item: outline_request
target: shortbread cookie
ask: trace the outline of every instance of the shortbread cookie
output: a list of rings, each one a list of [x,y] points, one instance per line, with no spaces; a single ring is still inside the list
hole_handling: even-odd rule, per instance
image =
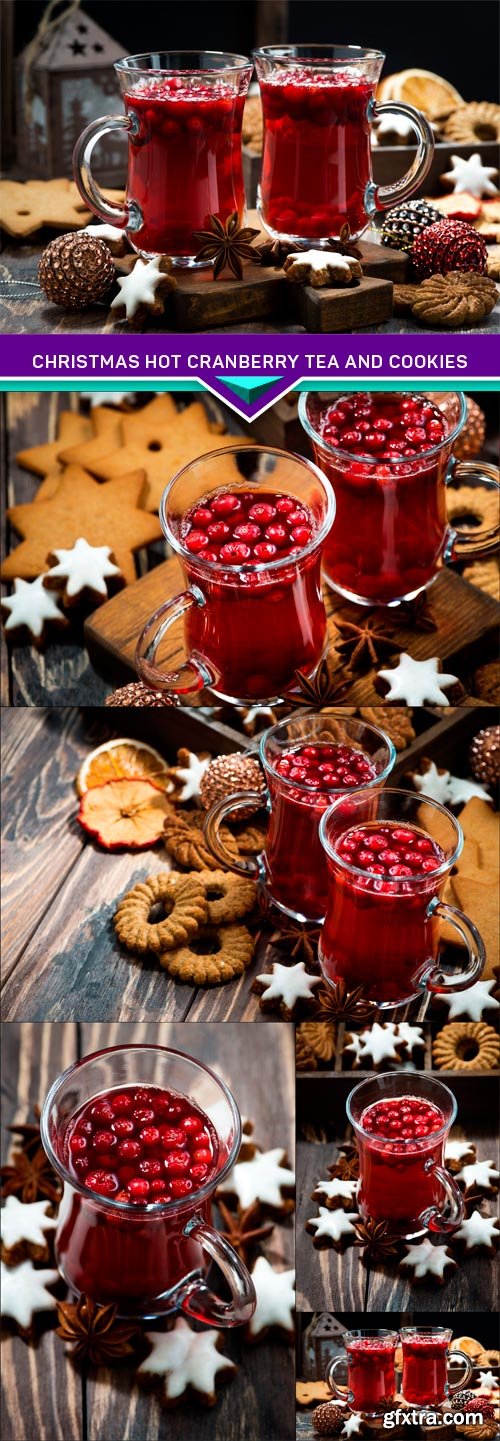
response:
[[[172,951],[196,935],[208,919],[208,909],[203,887],[195,876],[186,876],[164,871],[138,884],[122,898],[115,913],[114,924],[118,939],[130,950],[140,953],[148,951],[163,952]],[[149,921],[150,914],[160,904],[165,915],[160,921]]]

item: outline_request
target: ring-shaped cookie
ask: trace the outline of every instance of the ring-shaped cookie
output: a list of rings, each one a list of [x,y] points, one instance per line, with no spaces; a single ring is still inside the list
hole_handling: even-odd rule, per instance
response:
[[[446,493],[446,505],[448,518],[453,524],[460,523],[460,529],[474,532],[478,525],[483,529],[488,529],[498,524],[499,510],[499,498],[497,489],[480,485],[476,487],[462,486],[456,488],[448,485]]]
[[[257,887],[254,881],[223,870],[211,871],[207,870],[198,872],[198,877],[203,886],[208,906],[208,925],[217,927],[224,924],[230,924],[247,916],[255,907],[257,895]]]
[[[453,1022],[443,1027],[434,1040],[432,1049],[435,1063],[440,1069],[453,1070],[462,1072],[473,1071],[486,1071],[494,1069],[500,1065],[500,1040],[493,1027],[484,1022]]]
[[[500,143],[500,106],[493,102],[472,102],[455,108],[442,124],[441,130],[445,138],[467,144],[474,144],[487,142]]]
[[[166,951],[158,956],[161,964],[175,980],[196,986],[209,986],[223,984],[242,974],[247,968],[252,958],[255,942],[245,926],[228,925],[223,927],[204,926],[193,941],[178,949]]]
[[[182,945],[195,936],[208,917],[208,908],[203,888],[197,878],[170,872],[163,872],[139,883],[122,898],[115,913],[114,922],[117,937],[127,949],[140,953],[166,951]],[[150,920],[151,911],[158,903],[163,907],[165,914],[161,920]]]
[[[167,851],[178,864],[192,871],[219,870],[220,864],[211,851],[205,838],[203,827],[203,819],[197,814],[181,816],[177,815],[167,817],[164,826],[164,841]],[[220,838],[228,852],[237,860],[239,853],[238,846],[234,836],[227,827],[222,826],[220,830]]]

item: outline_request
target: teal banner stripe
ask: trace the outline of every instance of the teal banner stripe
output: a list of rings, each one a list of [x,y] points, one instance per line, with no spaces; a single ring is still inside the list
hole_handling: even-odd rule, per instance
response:
[[[342,392],[363,390],[370,391],[419,391],[424,390],[445,391],[453,389],[459,391],[500,391],[500,377],[495,379],[461,379],[455,374],[447,380],[422,377],[421,380],[402,377],[398,380],[353,380],[312,377],[297,383],[290,388],[295,391],[317,390],[322,391]],[[117,378],[110,382],[96,380],[90,386],[88,376],[83,379],[80,386],[73,380],[62,380],[44,379],[42,375],[32,380],[0,379],[0,391],[5,392],[69,392],[76,393],[80,390],[96,392],[115,392],[117,388]],[[142,380],[133,381],[120,379],[119,390],[134,392],[148,392],[152,390],[164,392],[202,392],[208,388],[195,379],[159,381],[155,376],[155,382]]]

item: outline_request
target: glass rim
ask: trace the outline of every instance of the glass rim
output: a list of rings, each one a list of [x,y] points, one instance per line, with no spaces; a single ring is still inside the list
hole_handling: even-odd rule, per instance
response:
[[[208,452],[187,463],[173,476],[163,492],[160,503],[159,516],[165,537],[174,550],[191,566],[201,566],[202,570],[212,576],[228,571],[235,575],[241,572],[250,573],[277,573],[310,555],[322,545],[335,519],[336,505],[335,493],[329,481],[314,461],[278,447],[237,444]],[[256,562],[248,561],[231,565],[218,560],[212,561],[204,560],[202,553],[194,554],[189,551],[172,529],[168,519],[168,500],[175,484],[202,462],[211,462],[236,453],[249,455],[258,453],[291,460],[314,475],[321,485],[327,502],[324,520],[307,545],[298,548],[298,553],[273,560]],[[245,485],[244,476],[233,484],[238,487]],[[252,485],[252,481],[246,481],[247,487]],[[233,489],[230,485],[221,489]]]
[[[216,73],[229,70],[240,72],[246,69],[253,70],[252,59],[234,52],[187,49],[178,50],[164,50],[156,52],[145,52],[135,55],[124,57],[114,63],[114,68],[117,72],[127,74],[134,70],[147,74],[183,75],[187,74]],[[189,57],[204,55],[208,62],[213,61],[218,63],[201,65],[189,64],[185,66],[155,65],[150,63],[155,53],[160,57]]]
[[[397,1144],[400,1148],[415,1144],[419,1150],[424,1150],[431,1140],[435,1143],[447,1134],[454,1122],[458,1111],[458,1103],[452,1091],[439,1079],[424,1073],[417,1073],[392,1071],[378,1073],[361,1081],[350,1091],[346,1103],[346,1114],[351,1125],[366,1141],[387,1144]],[[445,1120],[440,1128],[424,1137],[395,1138],[383,1135],[374,1136],[373,1132],[365,1131],[360,1121],[356,1120],[352,1113],[352,1102],[355,1096],[362,1088],[373,1085],[374,1081],[399,1080],[408,1086],[419,1076],[446,1094],[451,1105],[451,1117]],[[396,1095],[384,1098],[392,1100],[400,1098]],[[409,1090],[400,1094],[413,1094]]]
[[[331,63],[352,64],[367,60],[385,61],[386,53],[374,48],[340,44],[340,42],[315,44],[311,42],[296,43],[295,47],[291,41],[289,44],[264,46],[252,49],[252,58],[278,59],[290,64],[308,57],[294,54],[294,49],[312,52],[309,62],[314,64],[315,56],[319,64]],[[344,55],[336,57],[333,52],[338,51],[348,52]],[[325,52],[323,57],[320,52]]]
[[[379,1327],[360,1327],[358,1328],[348,1328],[344,1334],[344,1337],[350,1337],[359,1338],[377,1336],[391,1338],[395,1338],[396,1345],[400,1334],[400,1329],[396,1329]]]
[[[389,758],[383,770],[370,781],[365,783],[359,789],[370,790],[383,783],[392,770],[396,757],[396,750],[393,742],[379,727],[352,716],[344,717],[341,710],[329,712],[328,716],[322,718],[316,711],[301,713],[300,719],[312,720],[317,718],[319,722],[338,717],[348,726],[352,724],[359,726],[382,738],[389,751]],[[357,788],[325,788],[325,792],[312,792],[306,784],[299,781],[289,782],[276,768],[273,762],[263,754],[267,741],[281,729],[291,724],[293,718],[289,716],[281,720],[263,732],[259,744],[259,754],[262,765],[267,769],[280,781],[286,785],[291,784],[293,788],[302,791],[310,797],[326,794],[338,797],[355,794]],[[304,737],[305,744],[308,738]]]
[[[385,465],[397,468],[404,465],[413,467],[425,460],[434,459],[446,445],[454,443],[461,431],[465,422],[467,411],[467,406],[464,393],[454,391],[438,392],[444,396],[447,394],[455,397],[459,400],[460,415],[453,429],[438,443],[414,456],[393,458],[381,461],[380,457],[360,455],[333,445],[317,432],[308,415],[307,406],[310,395],[318,395],[322,392],[307,390],[300,393],[298,408],[299,420],[310,439],[327,453],[345,461],[370,466]],[[332,403],[351,397],[354,392],[332,392]],[[403,397],[411,398],[417,395],[426,396],[426,392],[408,392],[402,391],[398,393]],[[383,392],[365,392],[369,394],[383,394]]]
[[[422,1335],[426,1336],[439,1335],[447,1335],[451,1339],[453,1335],[453,1331],[450,1327],[427,1325],[411,1325],[400,1327],[400,1334],[402,1339],[405,1336],[413,1336]]]
[[[384,796],[394,796],[414,799],[416,803],[427,805],[446,817],[454,827],[457,839],[455,849],[452,855],[444,858],[443,862],[432,871],[404,877],[381,876],[368,869],[361,869],[339,855],[326,834],[326,830],[331,814],[339,804],[340,797],[325,810],[319,825],[319,834],[321,843],[328,857],[351,874],[362,877],[370,877],[374,880],[382,880],[394,886],[420,884],[441,877],[449,871],[461,854],[464,842],[463,832],[459,822],[450,810],[441,803],[419,793],[414,793],[399,787],[384,787]],[[371,788],[367,786],[346,794],[359,797]],[[390,817],[379,820],[381,825],[390,822]],[[395,823],[404,826],[405,821]],[[346,831],[351,827],[346,826]]]
[[[140,1219],[151,1216],[159,1217],[163,1214],[192,1209],[208,1197],[226,1176],[235,1162],[241,1144],[242,1128],[240,1111],[229,1087],[207,1064],[176,1048],[146,1043],[131,1043],[126,1045],[107,1047],[82,1057],[64,1070],[53,1083],[45,1099],[40,1119],[40,1134],[42,1143],[51,1164],[65,1184],[69,1185],[90,1203],[100,1207],[108,1207],[120,1214]],[[229,1156],[221,1169],[205,1184],[187,1197],[165,1201],[141,1203],[140,1207],[128,1202],[120,1202],[115,1199],[90,1190],[72,1176],[69,1170],[56,1154],[49,1131],[49,1116],[58,1091],[61,1085],[89,1062],[108,1056],[130,1051],[157,1052],[189,1062],[209,1076],[218,1086],[228,1104],[234,1122],[235,1138]]]

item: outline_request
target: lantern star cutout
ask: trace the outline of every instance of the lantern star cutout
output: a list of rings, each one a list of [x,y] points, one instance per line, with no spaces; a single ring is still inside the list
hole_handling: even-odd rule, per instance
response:
[[[53,497],[43,501],[44,526],[40,526],[40,501],[11,506],[7,512],[8,520],[22,538],[21,543],[5,558],[1,568],[2,579],[9,580],[19,576],[29,579],[47,570],[47,534],[50,533],[53,548],[71,548],[80,537],[83,513],[88,545],[106,546],[112,537],[115,562],[127,582],[133,582],[137,577],[132,553],[160,538],[162,533],[159,520],[138,507],[144,483],[144,471],[122,475],[102,486],[84,471],[79,470],[77,484],[73,473],[70,485],[66,484],[66,475],[62,476],[60,485]]]

